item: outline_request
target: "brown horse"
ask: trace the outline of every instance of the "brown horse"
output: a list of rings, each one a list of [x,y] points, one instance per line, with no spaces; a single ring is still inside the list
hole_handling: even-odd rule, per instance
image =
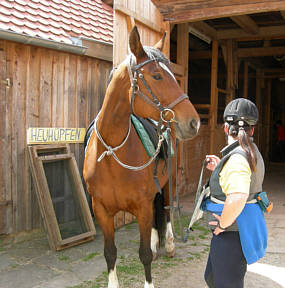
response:
[[[102,108],[95,119],[94,130],[90,137],[86,152],[83,171],[83,175],[92,200],[92,207],[96,218],[104,236],[104,253],[109,275],[108,288],[119,288],[116,272],[117,249],[114,242],[114,216],[119,211],[128,211],[137,218],[140,232],[140,240],[139,257],[144,266],[146,279],[144,288],[153,288],[151,273],[151,263],[153,258],[152,249],[155,256],[158,242],[158,233],[156,229],[152,228],[154,215],[154,201],[158,192],[153,179],[154,163],[151,161],[130,121],[130,116],[132,112],[141,117],[154,119],[161,122],[161,119],[171,124],[172,142],[176,137],[182,140],[192,138],[198,133],[200,122],[198,114],[186,95],[182,91],[169,68],[169,61],[161,52],[164,42],[165,35],[154,47],[143,47],[136,27],[130,32],[129,45],[132,53],[115,70],[108,86]],[[173,255],[175,250],[172,232],[168,214],[165,247],[168,254]],[[158,177],[160,185],[167,192],[168,175],[163,171],[164,163],[158,163]],[[166,192],[164,202],[165,207],[170,202]],[[137,170],[133,166],[140,166]],[[175,188],[175,180],[172,184]]]

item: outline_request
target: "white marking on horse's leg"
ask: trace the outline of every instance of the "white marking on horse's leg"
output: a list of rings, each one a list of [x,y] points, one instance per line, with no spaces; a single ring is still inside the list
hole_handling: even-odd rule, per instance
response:
[[[116,267],[115,265],[114,270],[110,270],[108,277],[108,288],[119,288],[119,285],[116,271]]]
[[[173,234],[172,227],[170,222],[168,222],[167,225],[165,240],[165,247],[166,253],[169,257],[173,257],[175,253],[174,235]]]
[[[157,248],[159,244],[159,242],[158,231],[154,228],[152,228],[151,235],[151,248],[153,255],[153,260],[155,260],[156,259],[158,255]]]
[[[153,283],[148,283],[146,280],[145,283],[144,288],[154,288],[154,287]]]

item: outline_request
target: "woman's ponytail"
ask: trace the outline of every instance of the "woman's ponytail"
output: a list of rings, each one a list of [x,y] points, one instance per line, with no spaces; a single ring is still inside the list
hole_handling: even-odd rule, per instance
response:
[[[237,124],[232,124],[231,126],[230,124],[229,135],[230,135],[234,137],[237,137],[240,145],[246,153],[247,159],[250,167],[252,171],[256,172],[257,158],[255,149],[252,141],[249,135],[252,126],[246,125],[248,126],[240,126]]]
[[[240,145],[246,153],[249,164],[252,171],[256,172],[257,158],[255,149],[253,145],[253,143],[249,135],[248,134],[250,131],[251,127],[249,126],[247,127],[249,131],[246,132],[245,129],[247,130],[246,128],[242,127],[239,128],[238,136],[238,140]]]

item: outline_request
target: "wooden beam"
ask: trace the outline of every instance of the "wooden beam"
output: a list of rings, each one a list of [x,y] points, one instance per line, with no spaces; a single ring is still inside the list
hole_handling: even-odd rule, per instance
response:
[[[258,39],[262,39],[266,37],[269,39],[273,39],[276,37],[284,36],[285,34],[285,27],[284,25],[281,25],[277,26],[259,27],[259,32],[255,35],[254,39],[256,40]],[[237,38],[245,41],[247,38],[251,40],[254,34],[245,32],[243,29],[227,29],[225,30],[221,30],[217,31],[217,39],[235,39]]]
[[[102,43],[90,40],[84,40],[83,38],[82,42],[83,46],[84,46],[88,47],[86,51],[85,55],[88,56],[100,59],[111,62],[113,61],[113,45],[109,44]]]
[[[188,87],[188,71],[189,51],[189,34],[188,30],[189,30],[187,22],[183,24],[181,24],[177,25],[177,64],[181,65],[183,68],[183,83],[180,83],[182,88],[187,95]]]
[[[263,70],[265,74],[268,73],[285,73],[285,68],[268,68]]]
[[[260,79],[263,74],[263,73],[259,68],[256,72],[256,105],[260,116],[262,113],[261,108],[262,110],[261,101],[261,83],[262,79]],[[261,135],[262,131],[261,121],[259,121],[257,125],[256,130],[257,130],[255,134],[255,141],[258,147],[260,147],[260,139],[262,139]]]
[[[248,63],[246,60],[244,63],[244,73],[243,77],[244,75],[243,80],[243,98],[248,98]]]
[[[211,50],[200,50],[198,51],[190,51],[189,54],[189,59],[192,60],[209,59],[211,58],[212,54]],[[223,57],[221,52],[219,50],[218,55],[218,57],[221,58]]]
[[[280,11],[281,16],[282,14],[283,19],[285,19],[285,10],[281,10],[283,11]]]
[[[271,116],[270,118],[271,113],[270,109],[271,105],[271,86],[272,80],[270,79],[268,80],[267,81],[267,87],[266,96],[265,115],[265,128],[266,132],[265,139],[265,161],[269,161],[270,141],[270,132],[271,128],[270,124]]]
[[[212,53],[211,74],[211,84],[210,105],[211,103],[210,112],[210,122],[209,120],[210,126],[210,145],[209,150],[212,155],[214,152],[214,146],[215,132],[217,121],[218,100],[217,89],[218,68],[218,42],[217,40],[213,40],[212,45]]]
[[[181,65],[171,62],[170,63],[171,69],[174,74],[178,76],[184,76],[184,67]]]
[[[158,32],[162,34],[164,32],[162,28],[151,21],[145,18],[139,14],[130,10],[122,5],[118,4],[115,3],[114,8],[114,10],[118,11],[124,14],[134,18],[135,20],[154,31]]]
[[[190,23],[189,25],[191,28],[191,26],[200,32],[208,37],[213,40],[213,39],[217,39],[217,30],[213,28],[209,25],[203,21],[199,21],[199,22]]]
[[[220,93],[228,95],[230,92],[227,90],[221,88],[217,88],[218,93]]]
[[[233,41],[233,88],[238,88],[239,82],[239,76],[238,78],[239,70],[240,60],[238,56],[237,50],[237,42],[235,41]]]
[[[190,1],[183,3],[179,3],[175,4],[175,1],[171,6],[169,3],[161,3],[161,1],[155,0],[151,0],[158,8],[163,16],[164,21],[169,21],[175,23],[195,22],[203,20],[210,19],[228,17],[247,14],[267,12],[272,11],[276,11],[285,10],[285,1],[262,1],[248,0],[245,5],[245,1],[239,0],[241,1],[205,1],[204,6],[202,8],[200,1]],[[171,10],[172,5],[173,7]]]
[[[233,41],[230,39],[226,41],[226,47],[227,67],[226,65],[227,71],[227,76],[226,85],[227,91],[231,91],[230,92],[226,97],[226,104],[228,104],[232,99],[233,101],[234,93],[234,87],[233,82],[234,84],[234,78],[233,80],[234,74],[233,76],[234,69],[233,64],[234,66],[233,57]]]
[[[248,48],[240,48],[237,50],[237,54],[239,58],[256,57],[270,56],[285,55],[285,46],[281,47],[266,47]]]
[[[246,48],[239,48],[236,50],[238,58],[260,57],[267,56],[272,56],[285,55],[285,46],[281,46],[279,47],[266,47]],[[209,59],[211,58],[211,51],[209,50],[203,50],[199,51],[191,51],[189,56],[190,60]],[[219,57],[221,57],[221,54],[219,54]]]
[[[245,15],[242,15],[238,16],[234,16],[230,18],[237,24],[247,33],[254,34],[258,34],[259,30],[259,28],[258,26],[249,16]]]

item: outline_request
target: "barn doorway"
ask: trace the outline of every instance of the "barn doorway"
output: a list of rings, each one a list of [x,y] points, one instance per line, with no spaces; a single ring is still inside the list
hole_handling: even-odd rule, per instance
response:
[[[188,22],[187,40],[189,44],[188,49],[188,94],[199,112],[203,125],[209,126],[209,130],[213,129],[212,115],[211,108],[213,104],[213,70],[216,75],[216,105],[215,128],[220,129],[223,122],[222,114],[226,104],[232,99],[240,97],[248,98],[257,104],[260,114],[259,124],[256,128],[255,139],[267,164],[274,162],[280,162],[285,163],[277,137],[277,122],[281,121],[284,129],[285,118],[285,16],[283,11],[269,11],[264,13],[256,13],[240,16],[231,16],[213,19],[205,19],[201,21]],[[170,56],[172,62],[177,63],[179,51],[179,25],[186,25],[177,23],[172,25],[170,41]],[[217,66],[215,72],[213,68],[213,46],[216,41],[217,48]],[[218,152],[224,139],[216,137],[220,140],[214,140],[213,152]]]

